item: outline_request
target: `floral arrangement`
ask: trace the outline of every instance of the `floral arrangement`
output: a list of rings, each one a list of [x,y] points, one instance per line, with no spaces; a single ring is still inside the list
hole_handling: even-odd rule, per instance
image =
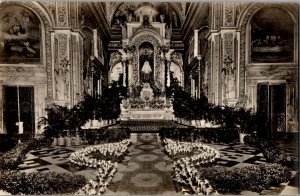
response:
[[[166,138],[162,141],[165,145],[165,150],[169,156],[175,156],[182,153],[190,153],[194,151],[200,152],[197,154],[195,154],[188,157],[184,157],[179,159],[174,162],[174,169],[175,173],[174,174],[176,181],[187,185],[191,187],[191,188],[195,194],[202,194],[206,195],[217,194],[217,190],[216,192],[209,183],[209,181],[202,176],[198,171],[196,167],[201,165],[215,162],[216,158],[220,158],[220,153],[213,148],[207,145],[200,143],[183,142],[175,141],[171,139]]]
[[[177,182],[185,184],[189,186],[195,194],[200,195],[209,195],[218,194],[218,192],[214,190],[207,179],[206,180],[191,163],[189,163],[182,161],[176,161],[174,165],[174,172],[175,170],[174,176]]]
[[[216,158],[220,158],[220,154],[218,151],[211,147],[207,145],[201,143],[181,142],[170,140],[172,139],[164,138],[165,148],[169,156],[174,156],[180,153],[189,153],[196,150],[200,152],[199,154],[193,155],[189,157],[185,157],[181,159],[182,161],[187,162],[192,162],[196,164],[196,165],[200,165],[214,162]]]
[[[97,152],[102,154],[105,156],[115,156],[119,157],[124,155],[127,150],[127,148],[131,142],[128,138],[120,142],[110,143],[86,147],[71,154],[69,159],[71,163],[81,166],[85,166],[95,168],[97,168],[97,172],[96,179],[92,179],[80,190],[76,193],[78,194],[99,195],[104,193],[108,185],[112,179],[114,174],[117,170],[117,164],[118,163],[104,160],[98,160],[89,156],[93,153]]]

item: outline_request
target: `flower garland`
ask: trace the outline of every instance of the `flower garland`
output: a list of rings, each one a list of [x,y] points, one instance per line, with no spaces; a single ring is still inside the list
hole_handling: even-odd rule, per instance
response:
[[[196,154],[189,157],[180,158],[174,162],[174,171],[175,171],[174,175],[176,180],[181,183],[189,185],[195,194],[202,194],[206,195],[217,194],[217,190],[216,192],[209,183],[209,181],[202,176],[198,171],[195,166],[199,166],[205,164],[212,163],[218,158],[220,158],[220,153],[213,148],[207,145],[201,143],[181,142],[170,140],[172,139],[165,138],[163,142],[164,142],[166,151],[169,156],[173,156],[177,155],[181,153],[190,153],[196,150],[200,152],[199,154]]]
[[[70,155],[70,162],[79,166],[85,166],[95,168],[97,168],[97,172],[96,179],[89,180],[88,184],[87,184],[80,190],[76,193],[78,194],[99,195],[104,193],[108,185],[112,179],[114,174],[117,170],[117,163],[109,161],[102,160],[98,160],[94,158],[89,157],[90,154],[94,152],[98,152],[106,156],[122,156],[126,152],[127,148],[131,142],[128,138],[120,142],[110,143],[92,146],[87,147],[82,149],[75,152]]]

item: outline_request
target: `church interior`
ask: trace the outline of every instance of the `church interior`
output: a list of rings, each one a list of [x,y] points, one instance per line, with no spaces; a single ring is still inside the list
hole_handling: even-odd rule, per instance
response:
[[[1,1],[0,6],[0,179],[0,194],[53,194],[116,195],[232,194],[251,195],[255,194],[274,195],[293,195],[298,193],[299,177],[298,138],[299,106],[298,53],[299,8],[297,3],[229,2],[78,2],[59,1],[55,2]],[[63,184],[59,189],[54,188],[55,184]],[[48,185],[38,185],[39,180]],[[20,180],[17,186],[14,179]]]

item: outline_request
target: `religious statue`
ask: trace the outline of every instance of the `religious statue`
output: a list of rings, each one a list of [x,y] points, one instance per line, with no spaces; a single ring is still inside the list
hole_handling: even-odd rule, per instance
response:
[[[60,101],[64,100],[65,85],[66,79],[64,75],[63,70],[64,69],[60,68],[56,70],[55,69],[56,75],[55,79],[56,85],[56,99]]]
[[[55,74],[56,92],[56,99],[59,101],[63,101],[68,98],[69,80],[69,68],[68,70],[69,63],[68,62],[63,66],[59,67],[61,68],[55,69]]]
[[[232,64],[233,62],[230,57],[227,57],[225,60],[223,70],[222,68],[223,76],[223,85],[224,87],[223,96],[225,99],[228,98],[234,98],[235,96],[235,72]]]
[[[152,71],[151,67],[150,66],[149,61],[146,60],[144,63],[143,68],[142,66],[142,70],[141,70],[144,75],[144,81],[149,81],[150,79],[150,75]]]

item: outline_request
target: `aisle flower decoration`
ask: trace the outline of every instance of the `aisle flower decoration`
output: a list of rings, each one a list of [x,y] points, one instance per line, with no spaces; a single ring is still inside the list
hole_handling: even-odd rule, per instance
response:
[[[119,157],[124,155],[128,147],[131,142],[128,138],[120,142],[110,143],[86,147],[71,154],[69,159],[71,163],[80,166],[84,166],[94,168],[98,169],[97,170],[96,178],[89,181],[82,189],[77,192],[77,194],[96,195],[100,195],[104,193],[107,187],[111,181],[114,175],[117,170],[117,164],[118,163],[104,160],[98,160],[89,156],[93,153],[97,152],[102,154],[105,156],[114,156]]]
[[[212,187],[209,183],[209,181],[202,176],[196,168],[198,166],[204,165],[215,162],[220,156],[219,152],[213,148],[207,145],[200,143],[183,142],[175,141],[171,139],[166,138],[162,141],[165,145],[165,150],[169,156],[174,157],[182,153],[186,154],[194,152],[200,152],[197,154],[192,154],[194,155],[184,157],[174,161],[174,177],[177,182],[189,185],[192,190],[195,194],[208,195],[219,194]]]

